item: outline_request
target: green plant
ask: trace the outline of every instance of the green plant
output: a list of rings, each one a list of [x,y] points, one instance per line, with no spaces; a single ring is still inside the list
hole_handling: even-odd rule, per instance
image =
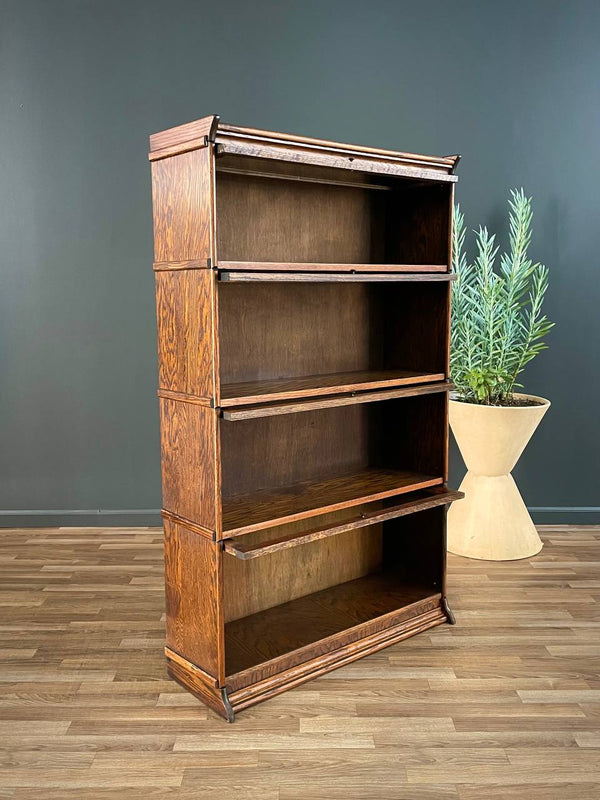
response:
[[[510,403],[517,383],[517,378],[527,364],[547,345],[542,341],[553,325],[540,311],[548,285],[548,268],[542,264],[532,262],[527,254],[531,238],[532,211],[531,202],[522,189],[512,191],[509,201],[510,249],[499,257],[499,272],[493,270],[499,249],[485,226],[475,231],[476,257],[473,263],[469,263],[465,250],[466,227],[460,206],[456,207],[453,240],[453,270],[457,276],[452,289],[451,376],[460,398],[468,402],[501,405]]]

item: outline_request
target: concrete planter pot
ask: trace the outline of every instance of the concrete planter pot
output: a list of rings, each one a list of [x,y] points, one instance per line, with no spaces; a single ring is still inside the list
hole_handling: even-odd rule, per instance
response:
[[[465,499],[452,505],[448,513],[448,551],[467,557],[488,560],[515,560],[529,557],[541,551],[542,543],[516,485],[510,473],[550,405],[548,400],[530,395],[518,394],[514,396],[537,401],[537,405],[504,407],[472,404],[451,399],[449,415],[451,427],[468,470],[460,488],[465,494]]]

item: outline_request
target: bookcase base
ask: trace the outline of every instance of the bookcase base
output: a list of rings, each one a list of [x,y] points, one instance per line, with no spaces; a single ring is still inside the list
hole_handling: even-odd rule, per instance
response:
[[[245,671],[246,685],[231,692],[227,685],[218,687],[217,681],[202,670],[167,647],[165,651],[168,675],[229,722],[233,722],[238,711],[261,702],[296,686],[433,627],[446,622],[453,624],[454,620],[445,597],[439,597],[435,606],[385,629],[339,647],[328,653],[318,653],[319,643],[314,644],[315,656],[296,666],[281,671],[261,680],[252,680],[253,673],[259,674],[260,667]]]

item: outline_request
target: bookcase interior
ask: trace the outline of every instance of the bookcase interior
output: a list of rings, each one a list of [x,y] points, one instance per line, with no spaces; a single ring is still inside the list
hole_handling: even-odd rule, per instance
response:
[[[269,527],[272,521],[312,516],[342,504],[358,505],[364,500],[397,495],[444,482],[446,469],[445,405],[448,396],[445,392],[398,399],[321,409],[305,412],[220,423],[221,476],[224,536]]]
[[[220,380],[222,404],[253,402],[256,396],[287,393],[294,396],[310,393],[311,388],[335,392],[350,384],[376,382],[413,383],[442,380],[447,372],[448,300],[449,285],[444,282],[417,282],[385,283],[306,283],[284,282],[218,283]]]
[[[229,557],[224,561],[225,643],[226,674],[230,675],[286,654],[440,593],[442,588],[444,540],[443,508],[438,507],[328,539],[318,541],[244,562]]]
[[[216,159],[217,261],[380,264],[448,265],[449,253],[449,208],[451,189],[449,184],[425,182],[407,178],[365,175],[347,170],[239,157],[229,155]]]

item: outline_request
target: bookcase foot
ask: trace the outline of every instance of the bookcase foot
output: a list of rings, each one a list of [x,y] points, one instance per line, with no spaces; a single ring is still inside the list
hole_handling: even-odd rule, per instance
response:
[[[228,697],[227,690],[226,688],[222,688],[220,691],[223,704],[225,711],[226,718],[229,723],[233,723],[235,720],[235,714]]]
[[[201,669],[167,647],[165,651],[167,662],[167,674],[205,704],[230,723],[234,722],[235,716],[226,688],[221,688],[216,685],[216,680]]]
[[[455,625],[456,621],[455,617],[449,605],[446,597],[444,596],[441,600],[441,605],[443,610],[446,615],[448,623],[451,625]]]

